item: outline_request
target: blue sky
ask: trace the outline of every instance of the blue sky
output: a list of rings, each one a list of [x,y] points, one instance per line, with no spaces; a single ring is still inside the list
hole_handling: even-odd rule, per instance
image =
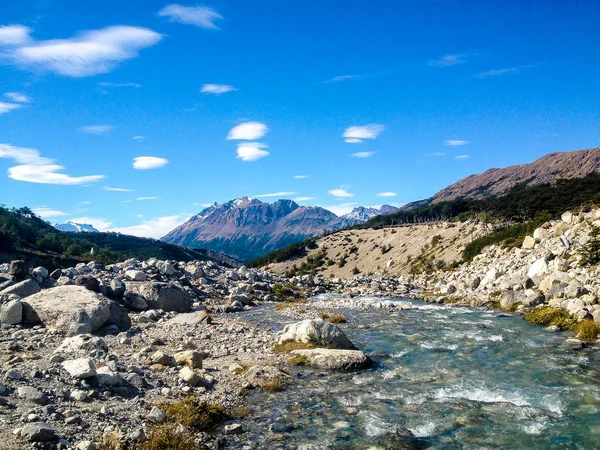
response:
[[[297,199],[300,204],[325,206],[340,214],[357,205],[400,204],[427,197],[459,178],[488,169],[531,161],[547,153],[596,147],[600,140],[600,1],[515,1],[394,0],[384,1],[226,1],[172,4],[151,0],[90,2],[47,0],[0,3],[0,204],[32,207],[50,222],[85,221],[101,228],[158,238],[208,204],[247,195],[271,202],[279,197]]]

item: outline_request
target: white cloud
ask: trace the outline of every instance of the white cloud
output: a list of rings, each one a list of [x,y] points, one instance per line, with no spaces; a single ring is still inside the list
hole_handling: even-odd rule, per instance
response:
[[[90,183],[103,179],[105,175],[98,175],[74,177],[61,173],[56,173],[64,170],[64,167],[55,163],[53,159],[42,157],[38,150],[12,146],[7,144],[0,144],[0,158],[7,158],[12,159],[20,165],[8,168],[9,177],[15,180],[43,184],[76,185]]]
[[[377,138],[380,133],[384,130],[385,126],[378,124],[370,124],[363,126],[353,126],[349,127],[344,131],[343,136],[345,138],[345,142],[354,144],[363,142],[364,139],[373,139]]]
[[[22,108],[23,105],[14,103],[10,103],[2,102],[0,100],[0,114],[2,114],[7,113],[16,109]]]
[[[382,197],[395,197],[397,194],[394,192],[381,192],[377,194],[377,196]]]
[[[468,61],[467,56],[463,54],[449,54],[436,59],[434,59],[429,61],[429,65],[435,67],[445,67],[465,63]]]
[[[239,90],[233,86],[229,85],[217,84],[204,84],[200,91],[202,93],[218,95]]]
[[[94,134],[99,135],[105,134],[111,131],[114,127],[109,125],[90,125],[88,126],[84,126],[80,128],[80,131],[90,134]]]
[[[376,153],[374,152],[368,152],[364,151],[366,152],[358,152],[354,153],[351,155],[352,157],[361,158],[367,158],[372,156]]]
[[[337,189],[333,189],[328,191],[329,194],[335,197],[341,198],[345,198],[354,197],[354,194],[350,193],[347,189],[339,188]]]
[[[14,24],[16,25],[0,26],[0,46],[17,46],[25,44],[30,41],[30,35],[33,30],[31,28],[18,24]]]
[[[322,207],[334,213],[335,215],[340,216],[350,213],[353,209],[355,207],[359,204],[355,202],[351,202],[353,203],[346,203],[338,205],[324,206]]]
[[[187,220],[189,219],[189,217],[178,215],[173,215],[171,216],[164,216],[149,220],[137,225],[126,227],[121,227],[111,228],[106,231],[108,231],[141,237],[146,237],[158,239],[164,236]]]
[[[251,121],[242,123],[232,128],[228,134],[226,140],[256,140],[262,138],[269,130],[266,124],[258,122]]]
[[[0,28],[0,45],[5,60],[13,63],[23,68],[36,71],[47,71],[70,77],[87,77],[109,72],[114,69],[122,62],[138,56],[138,51],[156,44],[162,39],[162,35],[146,28],[127,26],[114,26],[96,30],[85,31],[69,39],[59,39],[36,41],[30,38],[31,29],[18,25]]]
[[[155,200],[159,199],[159,197],[139,197],[135,199],[138,201],[146,201]]]
[[[168,17],[170,21],[175,22],[194,25],[202,28],[215,29],[219,29],[214,23],[215,19],[220,19],[224,18],[213,9],[208,7],[197,6],[193,7],[183,6],[175,4],[171,4],[160,10],[157,16]]]
[[[447,155],[447,152],[434,152],[428,155],[431,156],[435,156],[439,157]]]
[[[325,81],[325,83],[336,83],[346,81],[348,80],[362,78],[362,76],[360,75],[355,75],[349,74],[347,75],[335,76]]]
[[[138,135],[139,136],[134,136],[133,139],[136,140],[143,140],[144,138],[144,136]]]
[[[105,82],[100,82],[99,81],[98,86],[105,87],[111,87],[120,88],[124,87],[141,88],[142,86],[141,84],[132,82],[121,83]]]
[[[112,224],[112,222],[108,220],[103,218],[83,217],[78,217],[69,220],[74,223],[91,225],[99,231],[103,232],[106,231],[112,231],[108,229]]]
[[[283,197],[290,196],[295,194],[295,192],[274,192],[276,193],[271,193],[256,195],[250,197],[253,198],[258,198],[277,197]]]
[[[458,155],[453,158],[459,160],[466,159],[467,159],[471,156],[467,154],[461,154],[463,155]]]
[[[308,175],[296,175],[292,178],[299,179],[305,179],[309,177]]]
[[[118,192],[133,192],[133,189],[124,188],[114,187],[108,187],[106,186],[102,188],[107,191]]]
[[[522,67],[511,67],[513,68],[496,69],[483,72],[477,74],[472,78],[483,79],[498,76],[510,74],[516,74],[521,71]]]
[[[311,200],[315,200],[315,197],[304,196],[300,196],[300,197],[293,198],[293,201],[298,202],[296,203],[311,201]]]
[[[154,169],[159,168],[165,166],[168,162],[168,160],[164,158],[149,156],[143,156],[134,158],[133,169],[143,170]]]
[[[268,151],[264,150],[264,148],[268,148],[268,146],[264,144],[256,142],[249,142],[247,143],[242,143],[238,144],[237,151],[237,158],[241,159],[248,162],[251,161],[255,161],[269,155]]]
[[[449,146],[460,146],[467,145],[469,142],[465,140],[446,140],[444,143],[444,145]]]
[[[8,92],[4,94],[5,97],[14,102],[19,103],[29,103],[30,99],[25,95],[21,93],[15,92]]]
[[[62,211],[53,209],[46,207],[40,207],[36,208],[32,208],[32,211],[38,216],[42,218],[46,218],[64,216],[68,216],[69,214]]]

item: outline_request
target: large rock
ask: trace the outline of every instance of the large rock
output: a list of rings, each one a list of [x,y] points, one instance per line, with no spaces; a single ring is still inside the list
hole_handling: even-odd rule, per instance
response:
[[[14,276],[18,280],[23,280],[27,276],[27,272],[26,265],[24,260],[13,260],[10,264],[9,275]]]
[[[26,314],[27,321],[40,322],[47,327],[70,335],[94,332],[106,324],[111,314],[110,300],[81,286],[60,286],[45,290],[26,299],[25,303],[33,310],[33,314]]]
[[[0,310],[0,322],[8,324],[13,325],[21,323],[22,319],[23,311],[23,306],[20,300],[15,299],[1,305]]]
[[[527,275],[530,279],[536,276],[540,277],[547,273],[548,269],[548,265],[545,258],[541,258],[537,260],[530,266]]]
[[[337,370],[356,370],[368,367],[372,365],[373,361],[366,356],[362,351],[356,350],[344,350],[319,348],[317,349],[308,349],[294,350],[291,353],[305,357],[308,361],[310,366],[322,369]]]
[[[521,292],[513,291],[506,291],[502,293],[500,300],[500,305],[502,309],[507,310],[511,309],[515,304],[520,303],[525,299],[525,295]]]
[[[71,377],[79,379],[84,379],[89,378],[96,375],[96,371],[92,358],[78,358],[80,359],[67,360],[62,363],[62,367],[68,372]]]
[[[526,236],[524,239],[522,246],[523,249],[532,249],[536,246],[535,245],[536,242],[534,238],[530,236]]]
[[[28,423],[21,429],[20,434],[24,439],[30,442],[48,442],[54,440],[56,437],[56,433],[53,428],[49,425],[45,423],[41,422],[36,422],[32,423]]]
[[[171,283],[147,282],[140,282],[138,283],[127,283],[127,290],[143,297],[147,301],[149,309],[160,309],[165,311],[186,312],[191,311],[193,300],[189,293],[177,284]]]
[[[339,327],[322,319],[316,319],[312,320],[306,320],[293,324],[286,325],[282,332],[278,343],[295,342],[309,343],[317,345],[330,346],[341,349],[353,350],[356,348]]]
[[[5,289],[0,291],[0,295],[7,294],[12,294],[17,295],[22,298],[30,296],[35,294],[41,291],[40,284],[39,286],[38,282],[32,279],[28,279],[12,285]]]

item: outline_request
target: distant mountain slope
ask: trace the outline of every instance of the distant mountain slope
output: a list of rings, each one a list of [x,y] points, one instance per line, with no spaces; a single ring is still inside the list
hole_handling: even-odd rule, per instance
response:
[[[382,205],[380,209],[373,207],[358,207],[354,208],[351,212],[342,216],[342,218],[359,223],[365,222],[370,219],[379,215],[395,212],[399,208],[389,205]]]
[[[79,233],[84,232],[92,232],[97,233],[99,231],[89,224],[82,224],[70,221],[63,224],[55,224],[54,226],[57,230],[67,232]]]
[[[496,168],[490,169],[482,173],[469,176],[441,190],[430,199],[432,203],[452,200],[463,197],[474,199],[479,199],[504,194],[517,184],[522,183],[529,185],[551,183],[560,178],[578,178],[600,170],[600,147],[592,149],[568,152],[552,153],[546,155],[531,163],[512,166],[500,169]]]
[[[323,208],[300,206],[291,200],[279,200],[271,204],[244,197],[223,204],[210,206],[162,238],[166,242],[193,248],[198,247],[221,251],[244,260],[249,260],[298,241],[354,223],[338,216]]]

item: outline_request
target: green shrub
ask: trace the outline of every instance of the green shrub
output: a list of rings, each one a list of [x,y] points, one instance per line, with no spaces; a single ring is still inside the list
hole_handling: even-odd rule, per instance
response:
[[[576,319],[565,309],[557,307],[543,306],[544,307],[534,309],[525,315],[524,319],[529,322],[537,325],[550,326],[550,325],[557,326],[564,330],[572,330],[576,327],[577,323]]]
[[[600,229],[596,226],[592,226],[588,242],[582,247],[581,251],[581,255],[580,266],[583,267],[592,266],[600,263]]]
[[[175,402],[161,404],[160,407],[164,412],[169,420],[181,424],[190,429],[196,431],[205,431],[211,429],[226,419],[228,416],[223,406],[219,404],[209,403],[205,401],[201,401],[198,396],[191,395]]]

